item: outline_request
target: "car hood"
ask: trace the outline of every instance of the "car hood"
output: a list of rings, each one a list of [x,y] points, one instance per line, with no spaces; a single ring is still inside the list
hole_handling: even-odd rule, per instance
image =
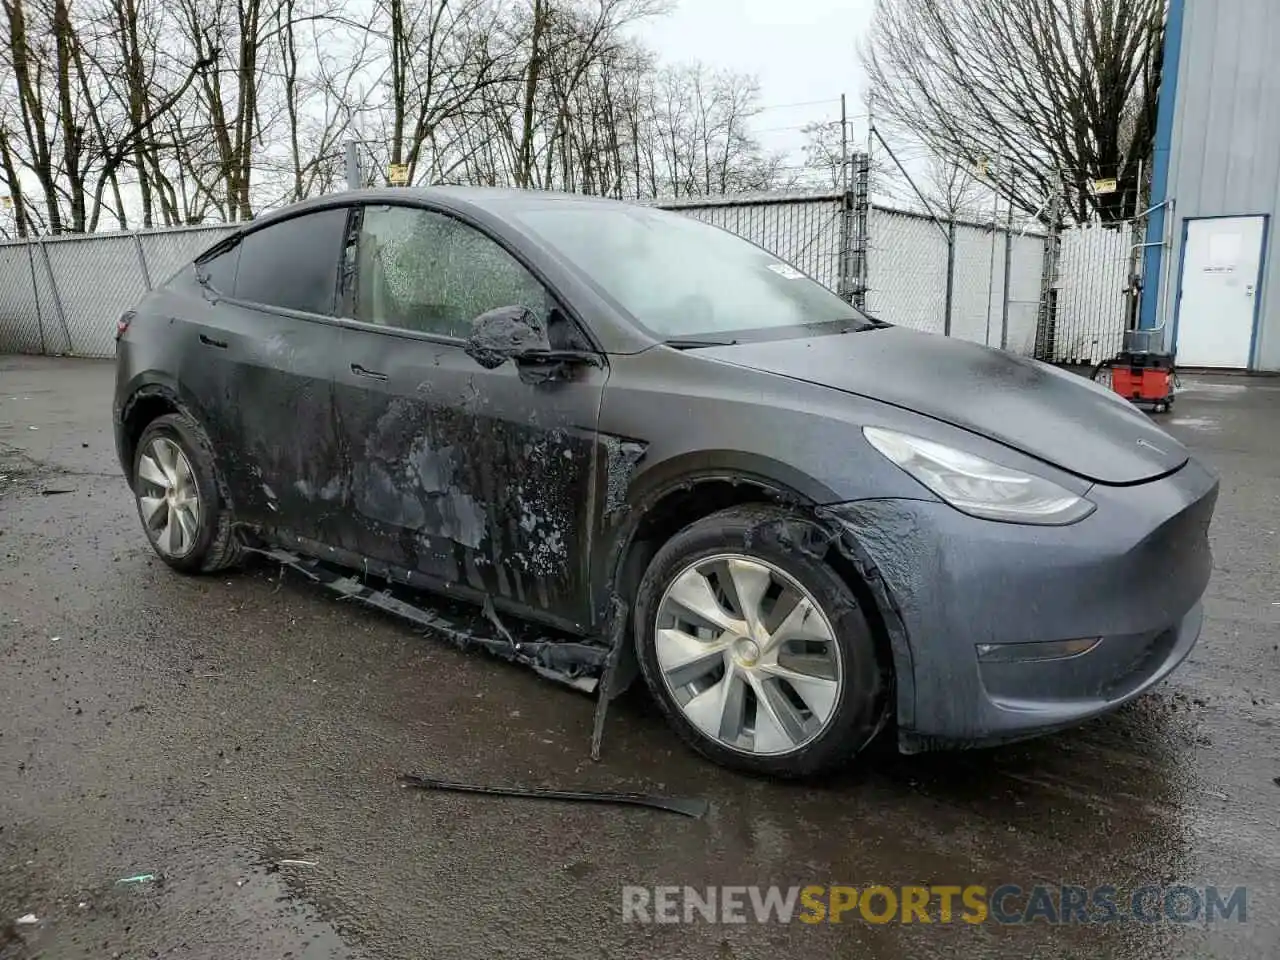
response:
[[[777,341],[753,342],[699,350],[701,356],[834,389],[898,406],[982,435],[1093,482],[1130,485],[1174,472],[1189,460],[1188,451],[1134,407],[1107,390],[1080,377],[1045,364],[972,343],[894,326],[870,331]]]

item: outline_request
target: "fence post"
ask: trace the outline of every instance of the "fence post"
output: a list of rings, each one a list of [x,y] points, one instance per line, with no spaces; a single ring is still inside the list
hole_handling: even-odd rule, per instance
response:
[[[1005,233],[1005,253],[1003,287],[1003,299],[1000,350],[1008,350],[1009,321],[1011,289],[1011,280],[1013,245],[1012,222],[1012,204],[1010,202],[1008,220]]]
[[[144,251],[138,231],[135,230],[132,235],[137,256],[147,292],[152,290],[152,282],[149,273]]]
[[[944,328],[944,336],[950,337],[952,333],[956,256],[957,229],[955,220],[951,218],[948,222],[947,238],[948,242],[945,309]]]
[[[840,197],[840,230],[837,279],[837,292],[840,297],[850,303],[854,302],[856,291],[854,276],[855,272],[853,242],[854,196],[851,190],[845,190]]]
[[[43,319],[38,284],[35,273],[34,258],[34,243],[29,239],[25,245],[27,250],[33,299],[35,304],[38,328],[41,347],[41,355],[47,355],[47,347],[43,323]]]
[[[1036,330],[1035,359],[1052,362],[1056,352],[1057,287],[1061,244],[1061,210],[1062,188],[1060,180],[1055,180],[1047,211],[1048,223],[1043,259],[1041,292]]]
[[[49,282],[56,312],[59,322],[62,327],[66,343],[66,353],[70,355],[74,353],[72,340],[66,318],[65,313],[58,290],[44,238],[40,237],[38,241]]]
[[[870,154],[862,153],[856,157],[856,177],[854,187],[854,236],[853,241],[855,260],[853,304],[860,310],[866,310],[866,296],[869,286],[869,269],[868,265],[870,204]]]

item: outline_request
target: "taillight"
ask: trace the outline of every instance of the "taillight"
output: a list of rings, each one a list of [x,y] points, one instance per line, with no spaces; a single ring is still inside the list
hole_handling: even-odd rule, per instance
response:
[[[121,339],[127,331],[132,321],[136,315],[134,311],[126,311],[117,321],[117,326],[115,338],[117,340]]]

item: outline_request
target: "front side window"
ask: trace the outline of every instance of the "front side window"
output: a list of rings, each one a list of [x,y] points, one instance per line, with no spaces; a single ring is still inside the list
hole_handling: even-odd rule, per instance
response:
[[[343,241],[347,212],[346,208],[333,208],[291,218],[248,233],[241,242],[235,289],[235,298],[265,305],[327,316],[333,316],[338,277],[338,264]]]
[[[525,305],[546,323],[550,305],[547,292],[540,282],[500,245],[471,226],[444,214],[417,208],[386,205],[365,207],[358,237],[353,290],[348,292],[355,319],[370,324],[457,338],[470,336],[472,321],[482,313],[504,306]]]

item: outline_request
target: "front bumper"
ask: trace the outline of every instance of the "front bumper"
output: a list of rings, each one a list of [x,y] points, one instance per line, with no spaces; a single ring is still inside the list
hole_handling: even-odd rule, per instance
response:
[[[999,743],[1060,729],[1112,710],[1156,685],[1183,661],[1199,636],[1203,617],[1201,603],[1213,567],[1207,533],[1218,495],[1218,478],[1193,460],[1170,477],[1131,487],[1095,486],[1087,496],[1098,505],[1094,514],[1073,526],[1053,528],[998,523],[971,518],[940,502],[892,500],[849,503],[825,511],[840,528],[844,547],[871,584],[893,646],[900,740],[903,751]],[[1102,638],[1090,651],[1067,659],[996,662],[979,661],[978,645],[1016,644]]]

